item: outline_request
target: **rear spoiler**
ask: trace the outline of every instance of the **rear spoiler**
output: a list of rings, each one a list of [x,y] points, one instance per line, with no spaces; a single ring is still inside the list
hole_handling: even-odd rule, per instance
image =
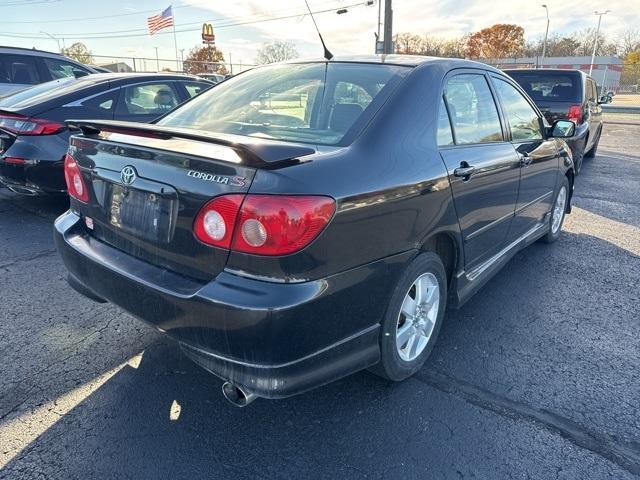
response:
[[[112,133],[156,139],[158,148],[162,148],[162,141],[172,139],[183,139],[214,144],[230,148],[235,151],[242,160],[242,165],[263,169],[273,169],[300,163],[299,157],[310,155],[317,152],[314,148],[296,144],[230,134],[212,133],[182,128],[175,128],[149,124],[120,121],[98,120],[67,120],[66,124],[70,130],[81,131],[83,135],[88,137],[97,136],[103,133]],[[179,153],[189,153],[187,150]]]

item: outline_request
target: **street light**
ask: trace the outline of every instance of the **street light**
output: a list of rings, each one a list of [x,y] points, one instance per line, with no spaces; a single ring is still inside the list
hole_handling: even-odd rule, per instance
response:
[[[60,40],[52,35],[46,32],[41,30],[40,33],[47,35],[50,38],[56,41],[58,45],[58,51],[61,52],[62,52],[62,50],[60,46]]]
[[[594,41],[594,45],[590,66],[589,75],[591,75],[592,74],[593,66],[595,59],[596,52],[597,48],[599,33],[600,28],[601,24],[602,16],[606,14],[612,12],[609,10],[605,10],[607,11],[601,12],[595,11],[594,14],[598,16],[599,16],[599,18],[596,32]]]
[[[548,8],[546,4],[543,4],[542,7],[544,7],[546,11],[547,22],[546,26],[546,30],[544,39],[542,56],[540,64],[540,66],[543,66],[544,61],[546,53],[547,41],[550,21],[549,20],[549,15]]]

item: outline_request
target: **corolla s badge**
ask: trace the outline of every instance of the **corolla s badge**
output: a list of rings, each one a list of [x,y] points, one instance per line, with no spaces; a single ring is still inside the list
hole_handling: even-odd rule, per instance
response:
[[[231,176],[217,175],[193,170],[189,170],[187,173],[188,176],[202,180],[221,184],[226,185],[241,187],[246,185],[246,178],[239,176]]]
[[[120,177],[123,184],[127,185],[131,185],[135,180],[137,176],[135,168],[131,166],[125,166],[121,171]]]

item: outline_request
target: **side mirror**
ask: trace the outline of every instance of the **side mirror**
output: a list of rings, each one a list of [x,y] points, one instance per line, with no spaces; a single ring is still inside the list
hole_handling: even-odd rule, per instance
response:
[[[550,136],[557,138],[567,138],[572,137],[575,133],[576,126],[573,121],[565,120],[558,120],[553,123],[551,129]]]
[[[612,102],[612,98],[609,94],[601,96],[598,103],[601,104],[608,104]]]

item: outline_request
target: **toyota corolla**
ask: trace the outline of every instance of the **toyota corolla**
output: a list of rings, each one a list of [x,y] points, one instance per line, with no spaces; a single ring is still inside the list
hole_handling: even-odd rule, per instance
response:
[[[396,56],[369,56],[277,64],[240,74],[188,102],[151,125],[111,121],[69,121],[74,131],[65,161],[65,175],[72,206],[55,222],[55,240],[74,288],[95,301],[113,303],[175,339],[192,360],[224,380],[223,394],[237,405],[246,405],[256,397],[277,398],[298,394],[367,367],[389,380],[403,380],[420,369],[433,349],[447,308],[461,306],[518,251],[538,239],[551,243],[559,237],[565,213],[570,211],[574,174],[571,155],[563,139],[572,135],[576,125],[563,119],[549,126],[535,105],[512,79],[494,68],[470,61]]]

